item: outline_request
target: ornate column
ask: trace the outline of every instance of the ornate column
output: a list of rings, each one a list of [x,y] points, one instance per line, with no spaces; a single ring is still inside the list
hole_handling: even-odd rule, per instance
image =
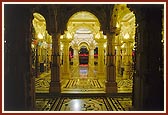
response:
[[[107,74],[107,80],[105,86],[106,84],[106,93],[117,93],[117,85],[116,80],[116,76],[115,72],[116,74],[115,61],[115,54],[114,50],[115,52],[115,48],[116,47],[112,46],[112,42],[113,44],[115,40],[115,34],[113,33],[107,33],[107,68],[106,66]]]
[[[102,38],[101,40],[100,38],[98,42],[97,40],[98,44],[98,76],[99,78],[103,78],[105,74],[104,71],[105,68],[103,67],[105,67],[104,62],[104,44],[106,40]]]
[[[63,65],[62,78],[66,78],[64,79],[70,78],[70,74],[69,63],[69,43],[70,41],[66,38],[65,37],[62,41],[63,45]]]
[[[60,59],[59,54],[59,42],[60,34],[53,34],[52,37],[52,58],[51,73],[51,79],[49,92],[52,93],[59,93],[61,92],[60,77],[60,61],[59,57]]]
[[[74,44],[72,47],[74,51],[73,54],[73,64],[72,77],[79,77],[79,59],[78,46],[77,44]]]
[[[131,67],[132,59],[132,55],[131,42],[127,41],[129,42],[126,42],[126,50],[125,59],[124,68],[123,79],[129,79],[130,75]]]
[[[39,77],[39,65],[38,67],[39,63],[38,59],[39,61],[38,50],[38,44],[37,42],[35,53],[36,58],[35,61],[35,67],[36,71],[35,69],[36,73],[36,77]]]
[[[73,56],[74,56],[73,59],[73,66],[75,67],[79,65],[79,52],[78,54],[79,50],[78,52],[78,47],[73,47],[72,45],[73,51],[74,49]]]
[[[128,45],[129,44],[125,43],[125,48],[124,61],[123,63],[124,67],[123,75],[123,79],[128,79],[129,75],[129,67],[128,54],[129,56],[128,51]]]
[[[115,46],[117,47],[116,52],[116,77],[118,77],[120,69],[121,63],[121,48],[120,47],[122,46]]]
[[[95,45],[92,43],[94,42],[92,42],[89,47],[90,48],[89,51],[89,66],[88,70],[89,68],[88,76],[90,77],[94,77],[95,76],[94,71],[94,53]]]

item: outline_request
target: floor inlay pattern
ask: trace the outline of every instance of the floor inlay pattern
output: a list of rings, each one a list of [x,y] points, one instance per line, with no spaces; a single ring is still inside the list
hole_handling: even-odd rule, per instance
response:
[[[102,87],[97,79],[71,79],[73,80],[69,80],[67,84],[64,88],[84,88],[82,89],[89,88],[102,88]]]
[[[132,92],[133,80],[131,79],[125,79],[127,80],[124,79],[122,80],[117,80],[117,82],[118,92],[123,93],[131,93]]]
[[[77,77],[77,78],[70,79],[64,80],[61,81],[61,87],[62,85],[61,91],[65,93],[75,92],[77,93],[82,92],[80,93],[91,91],[88,93],[95,92],[93,93],[97,92],[97,93],[101,91],[102,94],[105,90],[105,81],[101,82],[103,81],[93,78],[88,78],[90,77],[84,78]],[[49,93],[49,89],[51,78],[51,73],[45,73],[45,74],[41,76],[35,80],[35,89],[36,93]],[[132,89],[133,81],[132,79],[123,79],[119,78],[121,79],[116,79],[118,89],[118,93],[132,93]]]
[[[49,90],[50,82],[51,77],[50,79],[51,75],[46,75],[46,76],[38,78],[36,78],[35,83],[35,87],[36,93],[41,92],[39,93],[43,92],[47,92],[48,94]]]
[[[116,98],[110,97],[92,97],[88,98],[84,97],[56,97],[58,98],[54,98],[48,99],[49,98],[40,99],[36,99],[36,110],[39,111],[129,111],[132,105],[132,101],[131,98],[127,97],[114,97]]]

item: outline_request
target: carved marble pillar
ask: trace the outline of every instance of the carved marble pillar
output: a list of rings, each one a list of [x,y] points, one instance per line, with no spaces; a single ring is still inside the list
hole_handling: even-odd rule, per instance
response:
[[[73,58],[73,66],[78,66],[79,64],[79,55],[78,51],[79,53],[78,48],[74,48],[73,51],[74,49]]]
[[[74,51],[73,54],[73,66],[72,73],[72,77],[79,77],[79,59],[78,46],[77,47],[73,46],[72,47]]]
[[[65,39],[63,40],[62,41],[64,47],[63,50],[63,65],[62,78],[69,79],[70,78],[70,74],[69,63],[69,40]]]
[[[120,46],[117,46],[116,53],[116,77],[118,77],[120,72],[120,67],[121,69],[120,65],[121,67],[121,50]]]
[[[88,70],[89,68],[88,77],[95,77],[94,70],[94,48],[90,48],[89,53],[89,65],[88,63],[89,67]]]
[[[99,40],[98,45],[98,78],[103,78],[105,74],[104,71],[105,67],[104,62],[104,46],[105,40]]]
[[[129,75],[129,60],[128,62],[129,58],[128,54],[129,56],[128,51],[128,45],[129,44],[125,43],[125,48],[124,61],[123,65],[124,65],[123,78],[124,79],[128,79]]]
[[[52,37],[52,59],[51,74],[51,79],[49,91],[51,93],[59,93],[61,92],[60,77],[60,61],[59,57],[60,59],[59,54],[59,43],[58,41],[60,40],[58,40],[60,36],[59,34],[53,34]]]
[[[126,50],[125,59],[124,68],[123,79],[129,79],[130,75],[131,68],[132,58],[132,54],[131,43],[130,42],[126,42]]]
[[[114,50],[115,52],[115,48],[116,47],[112,46],[112,42],[113,44],[115,39],[115,34],[113,33],[108,33],[107,36],[107,68],[106,66],[107,70],[106,68],[107,72],[107,80],[105,86],[106,84],[106,93],[117,93],[117,88],[116,77],[115,72],[116,74],[115,65],[115,54]]]

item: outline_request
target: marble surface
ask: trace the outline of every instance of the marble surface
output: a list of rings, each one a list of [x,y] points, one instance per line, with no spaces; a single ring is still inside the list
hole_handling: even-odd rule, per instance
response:
[[[36,99],[36,110],[39,111],[130,111],[132,106],[132,101],[130,97],[86,97],[65,97],[61,96],[63,97],[51,98]]]
[[[81,76],[77,77],[74,77],[70,79],[65,79],[61,80],[61,92],[64,93],[105,93],[105,80],[103,79],[99,79],[91,77],[87,77],[87,71],[82,67],[79,75]],[[51,72],[47,72],[49,73],[44,73],[39,76],[39,78],[36,78],[35,81],[35,89],[36,93],[49,93],[49,84],[51,80]],[[122,77],[117,77],[116,80],[118,89],[118,93],[132,93],[133,80],[131,79],[122,79]]]

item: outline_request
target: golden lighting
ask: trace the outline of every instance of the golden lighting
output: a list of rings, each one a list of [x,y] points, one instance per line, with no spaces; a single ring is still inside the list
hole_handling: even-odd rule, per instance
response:
[[[116,27],[119,28],[119,25],[117,21]]]
[[[60,39],[63,39],[63,35],[62,36],[61,34]]]
[[[125,47],[125,44],[124,44],[120,47],[123,48]]]
[[[38,37],[39,39],[43,39],[43,35],[40,33],[38,33]]]
[[[37,13],[33,13],[34,18],[38,19],[40,21],[45,21],[45,19],[41,14]]]
[[[61,44],[60,47],[61,50],[63,50],[63,44]]]
[[[35,47],[34,44],[31,44],[31,48],[34,48]]]
[[[104,43],[104,48],[108,47],[107,46],[107,43]]]
[[[95,37],[99,39],[100,37],[100,33],[97,33]]]
[[[107,37],[108,36],[104,35],[104,39],[107,39]]]
[[[72,37],[70,33],[67,33],[67,38],[69,39],[73,38]]]
[[[128,39],[129,38],[129,34],[127,32],[124,36],[125,39]]]

